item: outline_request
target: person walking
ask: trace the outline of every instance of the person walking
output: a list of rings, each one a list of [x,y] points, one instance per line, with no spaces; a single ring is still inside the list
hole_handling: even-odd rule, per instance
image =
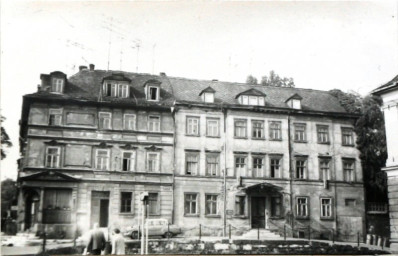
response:
[[[93,224],[93,229],[90,233],[90,235],[87,246],[87,253],[93,255],[101,255],[101,251],[104,250],[106,242],[104,233],[99,228],[98,222]]]
[[[114,230],[114,234],[112,237],[112,255],[124,255],[125,253],[125,242],[123,237],[118,228],[115,228]]]

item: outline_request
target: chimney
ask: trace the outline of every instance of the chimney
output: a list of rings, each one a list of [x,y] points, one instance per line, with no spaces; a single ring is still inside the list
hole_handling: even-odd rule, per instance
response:
[[[89,64],[89,69],[90,71],[94,71],[95,67],[95,65],[93,64]]]
[[[82,66],[84,65],[80,66],[79,67],[79,71],[81,71],[87,69],[87,66]]]
[[[166,75],[166,73],[164,72],[160,72],[160,74],[159,75],[163,77],[167,76]]]

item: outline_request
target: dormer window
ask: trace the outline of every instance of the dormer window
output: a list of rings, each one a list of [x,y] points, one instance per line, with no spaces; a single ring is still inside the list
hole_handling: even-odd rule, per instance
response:
[[[64,81],[64,79],[60,78],[53,78],[52,81],[51,92],[62,93],[63,93]]]
[[[289,98],[286,102],[288,105],[290,107],[294,109],[301,109],[301,103],[302,97],[300,95],[296,94],[295,94]]]
[[[200,92],[201,93],[198,95],[202,97],[202,101],[208,103],[214,103],[214,98],[215,90],[209,86],[209,87],[206,88]]]
[[[266,95],[262,92],[258,90],[254,89],[250,89],[237,95],[236,97],[238,100],[240,104],[244,105],[261,106],[265,106],[265,97]]]
[[[145,90],[146,98],[148,101],[159,101],[160,99],[160,86],[161,82],[157,80],[151,79],[152,80],[148,80],[144,85]]]
[[[125,83],[109,82],[105,82],[103,88],[103,95],[106,96],[124,98],[128,98],[129,96],[129,85]]]

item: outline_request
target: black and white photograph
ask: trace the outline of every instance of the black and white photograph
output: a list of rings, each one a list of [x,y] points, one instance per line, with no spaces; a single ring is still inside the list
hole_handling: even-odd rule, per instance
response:
[[[1,255],[188,255],[192,254],[311,255],[365,255],[398,254],[398,1],[112,1],[4,0],[0,2],[1,162]]]

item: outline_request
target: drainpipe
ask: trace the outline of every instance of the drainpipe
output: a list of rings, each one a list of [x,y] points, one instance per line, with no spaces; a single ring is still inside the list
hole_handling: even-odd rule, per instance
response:
[[[223,236],[226,236],[226,213],[227,201],[226,203],[227,198],[226,193],[227,192],[226,185],[227,187],[226,180],[227,164],[226,141],[227,141],[226,137],[226,118],[227,116],[226,109],[223,108],[221,109],[224,115],[224,144],[223,142],[224,148],[224,173],[223,177],[224,181],[224,215],[223,213],[224,217],[223,226],[224,224],[223,231]]]
[[[173,164],[172,183],[172,202],[171,219],[171,223],[173,224],[175,223],[174,219],[175,215],[175,207],[174,203],[175,191],[175,181],[176,163],[176,139],[177,141],[176,134],[176,123],[175,114],[176,110],[175,103],[172,108],[171,106],[171,110],[173,121],[173,129],[174,127],[173,135]]]
[[[293,195],[293,183],[292,185],[293,179],[292,160],[292,148],[291,129],[291,124],[290,113],[288,113],[288,144],[289,158],[288,156],[289,162],[289,173],[290,197],[291,216],[292,220],[291,222],[292,234],[293,236],[294,222],[294,214]]]

